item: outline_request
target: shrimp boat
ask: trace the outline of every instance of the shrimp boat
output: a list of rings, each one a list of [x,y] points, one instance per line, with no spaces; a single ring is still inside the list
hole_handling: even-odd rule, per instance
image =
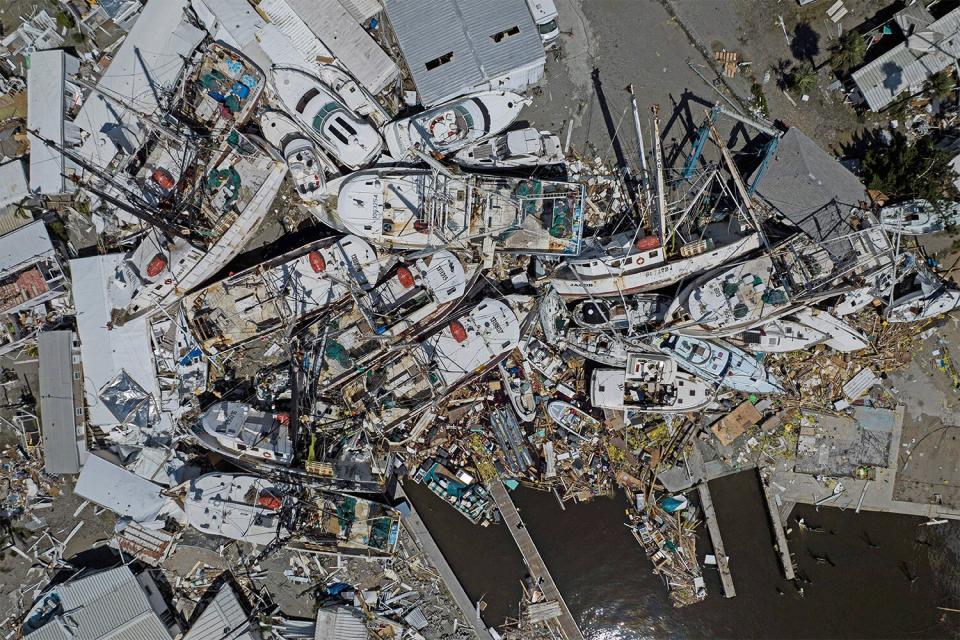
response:
[[[732,341],[750,351],[768,353],[783,353],[807,349],[828,339],[828,335],[822,331],[813,328],[788,318],[780,318],[767,323],[761,326],[741,332]]]
[[[489,298],[484,299],[462,316],[452,321],[411,348],[405,349],[370,371],[362,378],[348,383],[342,391],[347,407],[365,414],[364,427],[384,434],[390,446],[400,446],[418,435],[418,431],[403,428],[415,417],[430,409],[431,405],[441,400],[457,386],[496,363],[520,344],[521,323],[517,310],[529,310],[530,298],[514,297],[506,302]]]
[[[454,155],[453,160],[462,167],[474,169],[491,169],[544,166],[563,163],[564,157],[559,136],[532,128],[526,128],[508,132],[466,147]]]
[[[363,240],[354,236],[328,238],[311,244],[213,284],[187,297],[183,303],[188,323],[202,349],[210,355],[237,347],[249,341],[311,317],[330,306],[348,298],[352,288],[368,288],[379,279],[381,265],[373,248]]]
[[[960,203],[954,202],[934,204],[926,200],[917,199],[891,206],[883,207],[880,212],[880,225],[889,232],[897,232],[909,235],[920,235],[939,232],[950,226],[960,226]]]
[[[447,155],[503,131],[515,121],[521,110],[530,100],[512,92],[494,91],[484,91],[459,98],[410,117],[388,123],[383,130],[390,154],[397,161],[403,160],[408,154],[411,147],[418,146],[423,152]]]
[[[373,125],[357,116],[343,102],[338,94],[316,77],[300,69],[289,67],[279,67],[275,65],[272,69],[273,86],[285,110],[302,129],[338,162],[351,169],[355,170],[371,163],[381,155],[383,147],[382,138]]]
[[[673,334],[664,334],[655,338],[653,345],[673,360],[682,368],[695,374],[705,380],[742,392],[771,394],[785,392],[778,380],[767,371],[753,356],[730,344],[720,341],[710,341],[692,337]]]
[[[917,275],[915,282],[916,288],[899,297],[895,298],[887,310],[887,321],[898,323],[913,322],[928,319],[960,308],[960,290],[948,287],[946,283],[927,271],[922,269]]]
[[[311,139],[304,136],[300,128],[288,117],[278,111],[266,111],[260,118],[260,126],[265,138],[282,156],[290,172],[295,188],[300,199],[307,203],[319,202],[325,192],[327,174],[335,175],[338,173],[336,166],[326,155],[319,151]]]
[[[188,524],[201,532],[262,546],[268,545],[279,538],[287,538],[290,534],[283,509],[290,500],[269,480],[253,475],[210,473],[191,480],[184,489],[183,506]]]
[[[536,417],[536,404],[532,387],[530,383],[531,376],[528,364],[523,360],[517,360],[509,356],[498,364],[498,369],[507,395],[518,419],[522,422],[532,422]]]
[[[805,326],[820,332],[827,336],[823,343],[832,349],[842,352],[854,352],[869,346],[869,339],[863,334],[845,322],[826,312],[815,308],[806,308],[794,314],[793,319]]]
[[[609,299],[586,300],[578,303],[570,313],[574,323],[581,327],[598,330],[605,329],[624,331],[630,331],[636,328],[664,322],[673,299],[669,296],[658,294],[638,294],[621,300]]]
[[[431,169],[410,169],[388,168],[356,172],[329,185],[338,191],[336,207],[338,220],[349,231],[377,245],[400,249],[418,249],[433,247],[460,249],[492,242],[501,250],[532,254],[573,255],[579,253],[583,229],[585,187],[578,183],[479,175],[459,176]]]
[[[601,427],[600,422],[582,410],[569,403],[557,399],[548,404],[547,409],[548,416],[559,426],[574,435],[582,439],[588,439],[585,433],[597,434]]]
[[[706,407],[712,399],[714,386],[692,374],[679,371],[676,362],[666,355],[638,353],[630,353],[624,369],[596,369],[593,373],[591,383],[591,403],[594,407],[640,412],[675,413],[695,411]]]

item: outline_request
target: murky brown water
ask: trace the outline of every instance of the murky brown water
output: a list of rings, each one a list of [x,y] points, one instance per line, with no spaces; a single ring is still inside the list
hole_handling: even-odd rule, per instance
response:
[[[936,606],[958,607],[945,593],[948,586],[956,590],[958,580],[957,549],[960,544],[960,522],[937,527],[918,526],[923,519],[894,515],[798,507],[793,514],[826,531],[801,533],[795,526],[789,542],[801,570],[810,580],[803,598],[782,578],[755,472],[746,472],[710,483],[738,597],[724,599],[716,572],[707,571],[709,597],[704,603],[674,610],[644,554],[622,522],[626,503],[622,496],[561,509],[553,495],[521,489],[513,496],[569,606],[590,640],[626,640],[667,637],[698,638],[937,638],[960,637],[959,615],[937,611]],[[487,622],[496,624],[515,612],[524,565],[504,527],[476,528],[420,486],[406,487],[472,599],[485,594]],[[828,556],[835,566],[817,563],[812,556]],[[706,540],[700,539],[700,558],[710,549]]]

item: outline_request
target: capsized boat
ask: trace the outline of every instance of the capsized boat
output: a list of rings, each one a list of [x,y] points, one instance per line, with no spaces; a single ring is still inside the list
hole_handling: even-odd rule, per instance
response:
[[[663,322],[673,299],[669,296],[658,294],[639,294],[621,299],[605,299],[585,300],[576,304],[571,312],[572,319],[578,326],[597,330],[602,329],[629,330],[652,324],[659,324]]]
[[[337,190],[337,218],[351,232],[377,245],[403,249],[420,249],[429,247],[462,248],[492,242],[501,250],[532,254],[577,255],[582,241],[585,189],[582,184],[547,180],[475,175],[455,175],[430,169],[377,168],[353,173],[342,179],[328,184]]]
[[[960,308],[960,290],[949,287],[946,282],[926,270],[922,270],[917,275],[914,289],[893,300],[887,311],[887,319],[891,322],[913,322],[931,318]]]
[[[184,307],[188,322],[204,352],[213,353],[232,348],[307,318],[348,297],[352,287],[368,288],[379,279],[381,264],[374,249],[363,240],[354,236],[327,238],[236,274],[192,294],[185,299]]]
[[[586,439],[585,433],[597,433],[602,425],[599,421],[577,407],[565,401],[555,400],[549,403],[547,407],[548,416],[558,425],[578,437]]]
[[[302,133],[301,129],[288,117],[277,111],[266,111],[260,118],[260,126],[266,140],[281,153],[288,167],[298,195],[303,201],[310,203],[319,201],[325,193],[326,174],[338,174],[336,166],[326,155],[319,151],[314,143]]]
[[[521,110],[530,100],[512,92],[500,91],[484,91],[459,98],[412,116],[391,122],[384,126],[383,131],[390,154],[397,161],[403,160],[412,146],[419,145],[424,152],[446,155],[501,132],[516,120]]]
[[[680,247],[679,255],[668,257],[658,238],[654,236],[642,237],[633,242],[633,233],[620,233],[604,244],[593,244],[575,258],[566,260],[564,265],[551,276],[552,285],[560,295],[567,297],[594,297],[617,296],[652,291],[674,284],[690,276],[715,267],[757,249],[760,245],[760,238],[757,232],[735,237],[724,243],[708,236]]]
[[[880,212],[880,222],[882,227],[890,232],[897,232],[910,235],[920,235],[942,231],[949,226],[960,226],[960,202],[944,202],[935,204],[923,199],[916,199],[895,205],[883,207]]]
[[[293,67],[280,67],[275,65],[272,69],[273,86],[284,108],[294,121],[340,163],[354,170],[371,163],[382,154],[383,142],[381,136],[371,124],[360,118],[344,104],[339,96],[319,79],[307,72]]]
[[[559,137],[553,134],[532,127],[508,132],[469,146],[456,153],[453,159],[459,166],[478,169],[489,168],[493,169],[519,167],[545,166],[565,162]]]
[[[668,356],[659,354],[629,353],[625,369],[594,369],[591,382],[591,404],[595,407],[642,412],[674,413],[700,410],[712,401],[714,386],[692,374],[679,371],[676,363]]]
[[[733,340],[749,351],[769,353],[783,353],[807,349],[828,339],[828,334],[793,320],[788,317],[774,320],[758,327],[741,332]]]
[[[191,480],[186,488],[184,498],[184,509],[189,525],[204,533],[264,546],[279,538],[289,535],[283,509],[290,504],[290,498],[285,498],[283,492],[267,479],[252,475],[219,473],[210,473]]]
[[[869,346],[869,339],[862,333],[847,323],[824,311],[814,308],[807,308],[794,313],[793,318],[800,323],[822,333],[826,336],[824,343],[832,349],[842,352],[854,352]]]
[[[508,357],[498,364],[498,368],[504,387],[505,392],[509,399],[518,419],[522,422],[532,422],[536,417],[536,411],[537,407],[534,396],[533,389],[530,382],[531,378],[528,365],[525,360]]]
[[[673,334],[664,334],[654,338],[653,345],[676,362],[681,367],[706,380],[746,393],[783,393],[784,389],[776,378],[765,369],[756,358],[731,344],[718,340],[714,341]]]

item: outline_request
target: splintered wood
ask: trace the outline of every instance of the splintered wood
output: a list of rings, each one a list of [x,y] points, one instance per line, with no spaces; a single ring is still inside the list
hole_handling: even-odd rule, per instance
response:
[[[730,51],[723,50],[715,52],[715,59],[721,64],[723,71],[723,75],[732,79],[736,74],[738,69],[738,53],[735,51]]]

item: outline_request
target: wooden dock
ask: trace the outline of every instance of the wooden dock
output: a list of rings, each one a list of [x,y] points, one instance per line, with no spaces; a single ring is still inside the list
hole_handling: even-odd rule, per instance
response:
[[[777,550],[780,557],[782,567],[785,577],[789,580],[793,580],[795,576],[793,564],[790,554],[789,548],[780,513],[773,496],[766,483],[758,471],[758,477],[765,499],[777,543]]]
[[[566,640],[585,640],[547,568],[504,485],[498,477],[487,484],[506,525],[522,555],[531,577],[535,583],[539,583],[548,601],[555,601],[559,604],[560,614],[555,620]]]
[[[725,597],[734,598],[736,594],[728,561],[716,516],[712,499],[707,482],[701,482],[698,486],[699,497],[710,536]]]

